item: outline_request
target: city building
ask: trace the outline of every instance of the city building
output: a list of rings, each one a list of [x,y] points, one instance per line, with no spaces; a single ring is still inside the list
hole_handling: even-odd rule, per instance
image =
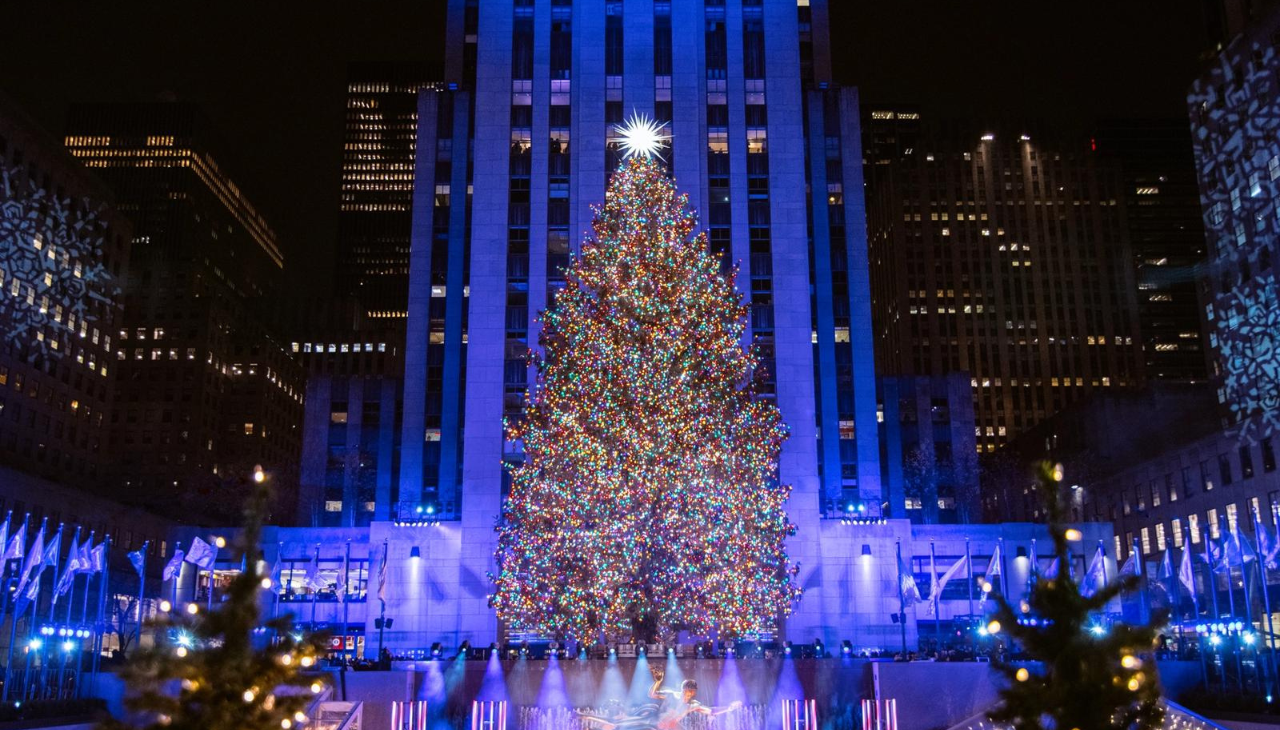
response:
[[[970,377],[964,372],[940,377],[920,376],[883,377],[880,381],[882,433],[881,442],[887,500],[895,517],[907,517],[916,523],[966,523],[980,521],[983,513],[979,493],[979,469]]]
[[[1125,218],[1136,281],[1139,324],[1141,330],[1145,372],[1148,379],[1203,383],[1207,373],[1202,322],[1196,286],[1196,269],[1205,259],[1205,234],[1189,128],[1185,119],[1141,119],[1103,122],[1092,132],[1091,147],[1101,159],[1113,162],[1120,168],[1124,190]]]
[[[107,432],[118,370],[112,345],[120,328],[122,298],[118,290],[126,275],[133,228],[118,211],[107,188],[67,154],[57,139],[46,136],[14,103],[0,95],[0,275],[0,464],[48,479],[90,488],[100,487],[111,452]]]
[[[819,583],[824,564],[818,526],[829,504],[854,503],[871,519],[883,512],[862,196],[862,161],[857,91],[831,85],[825,2],[598,3],[458,0],[448,6],[444,80],[458,89],[420,93],[399,479],[380,519],[426,505],[461,536],[459,575],[476,577],[475,592],[423,626],[467,625],[482,637],[497,632],[482,577],[492,570],[493,525],[501,510],[505,465],[523,459],[517,443],[504,441],[503,419],[519,418],[532,375],[524,354],[538,343],[537,315],[549,302],[619,159],[615,129],[634,113],[666,123],[675,141],[663,155],[708,233],[711,250],[728,265],[740,263],[740,284],[751,305],[749,338],[763,356],[757,377],[791,429],[780,462],[780,478],[793,487],[789,513],[800,528],[790,551],[806,571],[800,581]],[[837,592],[814,588],[787,623],[787,631],[805,635],[832,621],[842,602]]]
[[[1043,515],[1030,484],[1030,464],[1045,460],[1062,464],[1072,496],[1072,519],[1112,524],[1114,549],[1123,556],[1132,545],[1150,564],[1160,562],[1170,548],[1191,550],[1198,556],[1207,555],[1213,542],[1239,534],[1252,545],[1258,546],[1255,518],[1270,532],[1280,523],[1280,473],[1277,469],[1278,436],[1266,436],[1251,442],[1222,429],[1215,415],[1215,390],[1205,385],[1187,386],[1154,385],[1145,391],[1101,394],[1060,414],[1021,436],[1003,455],[1011,458],[1005,471],[984,485],[988,511],[1004,519],[1042,521]],[[1207,578],[1197,572],[1197,583],[1207,596]],[[1205,561],[1196,560],[1197,571]]]
[[[377,505],[392,504],[391,491],[400,461],[400,431],[403,413],[401,380],[393,377],[355,375],[312,375],[307,381],[305,417],[303,421],[298,524],[341,527],[368,526],[377,516]],[[389,517],[399,519],[405,516],[397,513]]]
[[[867,215],[877,362],[882,375],[939,376],[962,371],[970,374],[979,451],[990,452],[1054,413],[1096,391],[1140,385],[1145,377],[1123,183],[1119,169],[1083,145],[1063,143],[1028,129],[975,129],[965,124],[906,120],[896,111],[872,108],[866,114],[866,135],[877,142],[867,166]]]
[[[292,477],[299,455],[304,386],[301,368],[270,325],[269,295],[278,294],[284,259],[273,230],[215,158],[207,122],[193,106],[183,103],[85,105],[72,108],[65,141],[68,151],[112,187],[120,209],[133,223],[133,258],[123,289],[124,313],[113,335],[118,380],[110,425],[114,494],[175,518],[215,524],[238,519],[244,480],[258,463],[278,474],[280,507],[275,517],[291,521],[296,501]]]
[[[1280,423],[1280,354],[1276,333],[1280,331],[1280,295],[1275,266],[1280,250],[1280,114],[1279,83],[1280,61],[1275,34],[1280,31],[1279,11],[1270,14],[1251,30],[1231,41],[1192,85],[1188,97],[1208,253],[1200,278],[1200,296],[1210,349],[1210,367],[1225,425],[1239,437],[1254,442],[1271,434]]]
[[[268,528],[263,532],[263,560],[279,571],[274,590],[263,594],[264,611],[279,615],[291,611],[298,622],[332,632],[334,654],[375,658],[383,647],[400,659],[429,659],[436,644],[451,660],[466,643],[475,651],[520,641],[467,618],[466,607],[482,610],[491,587],[487,577],[458,571],[468,563],[466,527],[448,519],[434,523],[424,518],[374,523],[366,527]],[[834,654],[847,641],[853,654],[906,651],[954,641],[957,630],[966,634],[993,605],[983,599],[981,584],[989,579],[1015,601],[1026,597],[1033,554],[1041,572],[1051,564],[1049,531],[1042,525],[1026,523],[950,525],[916,524],[904,519],[872,520],[822,520],[816,526],[823,549],[823,579],[840,598],[840,605],[829,607],[825,624],[798,629],[789,621],[782,634],[762,634],[759,639],[776,647],[785,639],[801,645],[820,641]],[[1105,547],[1107,575],[1116,575],[1115,542],[1109,523],[1083,522],[1079,551],[1072,550],[1072,569],[1081,577],[1098,544]],[[206,599],[207,571],[186,564],[176,585],[166,582],[165,591],[177,590],[177,603]],[[936,613],[930,611],[929,593],[933,572],[942,573],[967,556],[973,561],[972,573],[961,572],[943,586]],[[182,526],[171,533],[172,540],[188,546],[196,536],[210,542],[218,535],[235,545],[235,530],[210,531]],[[914,578],[922,597],[904,608],[899,602],[899,556]],[[240,570],[242,556],[230,548],[219,556],[215,574],[225,577]],[[679,653],[688,657],[697,638],[681,631]],[[999,575],[987,572],[998,545],[1002,556]],[[387,579],[379,601],[379,570],[385,559]],[[340,600],[344,565],[349,595]],[[805,592],[819,590],[811,583]]]
[[[411,225],[418,122],[418,92],[425,88],[436,88],[428,79],[429,71],[422,63],[356,63],[348,68],[338,230],[337,293],[358,297],[369,319],[393,319],[401,331],[407,314]]]

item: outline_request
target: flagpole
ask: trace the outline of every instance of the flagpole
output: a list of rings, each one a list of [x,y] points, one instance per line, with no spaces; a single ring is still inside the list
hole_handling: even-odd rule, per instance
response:
[[[1108,583],[1106,555],[1106,549],[1104,539],[1098,539],[1098,549],[1100,552],[1102,557],[1100,565],[1102,573],[1102,585],[1105,587]],[[1104,605],[1103,610],[1105,619],[1106,609]],[[1094,590],[1098,590],[1098,589],[1095,583]]]
[[[384,538],[384,547],[382,559],[380,566],[379,588],[380,616],[378,622],[378,654],[377,661],[381,667],[384,644],[383,640],[386,621],[385,616],[385,607],[386,607],[383,587],[385,583],[385,575],[389,550],[389,544],[388,539]],[[905,651],[905,632],[904,634],[904,653]]]
[[[112,537],[108,534],[104,537],[103,566],[99,583],[99,590],[97,616],[95,623],[95,637],[94,641],[95,649],[91,667],[91,671],[95,686],[98,674],[105,635],[104,614],[109,588],[110,550]]]
[[[343,638],[344,672],[345,669],[346,638],[348,629],[350,589],[349,580],[349,566],[351,541],[348,538],[345,551],[343,567]]]
[[[208,571],[209,575],[208,583],[207,610],[211,611],[212,607],[215,581],[216,566],[220,549],[218,542],[219,538],[215,537],[213,544],[214,549],[213,560],[210,564]],[[198,585],[198,569],[197,571],[196,580]]]
[[[1226,538],[1224,538],[1220,547],[1222,559],[1226,569],[1226,576],[1228,580],[1228,597],[1230,616],[1233,621],[1237,617],[1234,598],[1233,571],[1227,552]],[[1228,633],[1228,641],[1237,645],[1234,652],[1237,664],[1237,681],[1239,690],[1243,693],[1244,689],[1243,662],[1240,654],[1238,641],[1233,641]]]
[[[1212,535],[1207,530],[1204,535],[1204,558],[1206,565],[1206,585],[1211,591],[1213,610],[1212,622],[1216,622],[1221,618],[1221,614],[1217,586],[1216,575],[1211,550]],[[1222,689],[1226,692],[1227,679],[1226,679],[1225,664],[1221,679]]]
[[[899,538],[896,545],[897,555],[897,560],[898,578],[897,582],[900,601],[900,611],[899,616],[901,628],[902,653],[904,661],[907,659],[906,618],[905,607],[906,609],[904,590],[903,592],[902,559],[901,542]],[[380,645],[381,643],[381,632],[380,634]]]
[[[7,703],[11,685],[11,670],[13,662],[13,654],[16,641],[16,628],[19,617],[17,611],[17,601],[18,597],[15,590],[12,600],[14,607],[11,618],[10,635],[5,670],[3,690],[0,694],[0,698]],[[23,521],[23,525],[18,537],[19,545],[22,549],[25,557],[26,548],[24,544],[26,532],[29,523],[30,513],[25,513]],[[21,562],[18,570],[21,572]]]
[[[1199,634],[1199,623],[1200,614],[1198,600],[1198,594],[1195,588],[1196,584],[1194,572],[1194,559],[1188,561],[1192,569],[1190,592],[1193,604],[1193,628],[1195,632],[1197,649],[1197,653],[1200,657],[1202,669],[1202,680],[1207,690],[1208,688],[1207,659],[1205,650],[1201,645]],[[1190,539],[1191,538],[1189,520],[1185,532],[1187,538],[1182,547],[1186,553],[1192,553]]]
[[[1242,580],[1242,592],[1244,600],[1244,616],[1246,629],[1251,632],[1254,628],[1252,620],[1252,605],[1249,587],[1250,576],[1247,567],[1247,562],[1241,541],[1238,523],[1233,526],[1233,538],[1236,544],[1236,548],[1240,555]],[[1255,659],[1255,674],[1259,674],[1262,669]]]
[[[7,587],[9,558],[0,560],[0,626],[3,626],[6,615],[8,592]],[[7,555],[8,542],[13,539],[9,534],[9,528],[11,524],[12,510],[9,510],[6,517],[5,524],[5,535],[4,544],[0,544],[0,551]],[[25,528],[21,534],[25,537]],[[24,528],[26,523],[26,518],[24,518]]]
[[[942,648],[940,624],[940,595],[941,591],[938,585],[938,576],[936,566],[936,552],[934,540],[931,538],[930,543],[931,593],[931,604],[934,616],[935,632],[935,639],[937,643],[937,650],[940,654]]]
[[[81,528],[78,524],[73,534],[72,543],[65,559],[62,573],[55,575],[52,597],[51,616],[51,622],[57,624],[56,611],[56,605],[62,586],[62,574],[68,575],[70,579],[70,583],[68,587],[66,619],[63,624],[69,626],[73,605],[75,573],[70,571],[73,560],[78,565],[79,545],[81,532]],[[63,650],[61,656],[61,665],[57,672],[57,682],[55,691],[51,693],[55,698],[61,698],[67,662],[69,658],[70,651]],[[42,667],[42,677],[46,676]]]
[[[145,585],[146,576],[145,573],[149,544],[149,540],[143,542],[144,543],[141,549],[141,556],[140,567],[138,568],[139,578],[138,615],[138,635],[137,640],[139,649],[141,647],[144,619]]]
[[[64,622],[68,627],[72,625],[74,608],[75,583],[79,572],[82,568],[79,563],[80,559],[80,543],[79,538],[82,530],[81,526],[77,526],[70,552],[68,556],[68,561],[75,557],[77,570],[70,575],[70,585],[68,586],[66,615]]]
[[[976,621],[973,609],[973,577],[970,540],[967,536],[965,541],[966,553],[966,568],[968,588],[968,612],[971,621]]]
[[[87,609],[89,598],[92,576],[95,571],[93,564],[93,554],[95,531],[91,529],[88,540],[89,552],[81,554],[82,559],[87,559],[91,562],[88,566],[89,572],[86,577],[79,621],[75,623],[80,629],[84,628],[87,618]],[[81,677],[84,660],[83,648],[77,655],[74,673],[74,685],[73,698],[79,698],[81,691]],[[88,637],[92,646],[92,632]]]
[[[49,619],[51,623],[56,621],[56,604],[57,558],[61,548],[61,542],[65,523],[60,523],[53,539],[55,547],[53,579],[50,593],[51,601]],[[27,671],[28,678],[24,679],[24,685],[26,693],[39,700],[44,687],[35,685],[30,679],[31,672]],[[40,651],[42,656],[40,670],[40,685],[44,684],[48,668],[47,658],[49,647],[42,641]],[[39,627],[39,592],[33,604],[32,624],[28,635],[33,635]],[[42,557],[35,580],[38,592],[38,586],[43,577],[44,569],[47,565]],[[29,667],[31,651],[27,653]]]
[[[1031,538],[1030,560],[1027,580],[1022,598],[1027,599],[1030,595],[1037,579],[1037,575],[1039,570],[1038,561],[1038,555],[1036,550],[1037,538]]]
[[[1277,677],[1277,671],[1274,628],[1269,598],[1269,592],[1267,582],[1266,554],[1259,554],[1256,558],[1267,628],[1267,641],[1271,682],[1274,687]],[[1258,542],[1260,547],[1265,528],[1261,520],[1260,514],[1255,505],[1253,512],[1255,527],[1255,535],[1259,536]]]
[[[317,601],[318,597],[318,588],[314,584],[310,586],[312,594],[310,622],[312,631],[315,630]],[[319,581],[319,544],[316,545],[314,553],[315,576],[309,580]]]
[[[278,568],[281,564],[283,551],[283,541],[277,543],[277,553],[273,570],[277,577],[277,584],[282,576],[282,571]],[[274,621],[278,616],[278,612],[282,587],[278,584],[274,586],[274,595],[272,617]]]
[[[349,538],[346,543],[343,567],[343,610],[341,675],[342,685],[342,699],[346,701],[346,687],[347,653],[346,640],[348,635],[349,627],[350,580],[349,569],[351,542]],[[352,650],[354,654],[354,640]]]
[[[998,540],[1000,551],[1000,568],[1001,592],[1008,600],[1007,580],[1008,582],[1007,561],[1007,551],[1005,547],[1004,538],[1000,537]]]
[[[179,590],[182,572],[185,564],[185,561],[179,561],[176,572],[172,579],[172,596],[171,605],[176,611],[179,601]],[[175,543],[173,555],[177,555],[181,550],[181,541]]]

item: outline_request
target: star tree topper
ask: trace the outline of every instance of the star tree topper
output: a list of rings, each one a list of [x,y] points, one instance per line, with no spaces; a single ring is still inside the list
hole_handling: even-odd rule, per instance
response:
[[[623,124],[615,125],[615,131],[619,138],[619,142],[624,153],[624,158],[637,157],[654,157],[662,159],[658,149],[669,144],[673,136],[666,130],[667,122],[659,122],[635,111]]]

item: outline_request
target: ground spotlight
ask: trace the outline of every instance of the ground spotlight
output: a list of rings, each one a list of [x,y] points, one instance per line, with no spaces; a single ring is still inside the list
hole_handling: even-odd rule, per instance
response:
[[[431,644],[430,653],[432,659],[440,659],[443,655],[443,648],[440,642],[435,642]]]
[[[852,654],[853,648],[850,640],[843,640],[841,646],[841,651],[844,656],[849,656]]]

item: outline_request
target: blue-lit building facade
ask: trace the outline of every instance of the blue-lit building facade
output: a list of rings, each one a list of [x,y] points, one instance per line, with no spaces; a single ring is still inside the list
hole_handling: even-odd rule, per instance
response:
[[[747,3],[553,2],[453,2],[448,9],[446,78],[457,90],[421,94],[398,505],[433,505],[447,525],[461,530],[463,570],[482,577],[491,569],[493,530],[504,491],[504,464],[522,460],[518,444],[503,440],[503,419],[519,418],[532,373],[524,353],[537,346],[539,312],[546,309],[620,158],[611,130],[634,112],[666,122],[675,140],[665,156],[678,184],[689,196],[724,267],[740,264],[743,293],[752,303],[748,339],[761,351],[763,391],[777,402],[792,432],[781,457],[781,478],[793,486],[792,517],[801,527],[791,554],[811,571],[821,563],[816,526],[826,506],[854,501],[870,515],[879,514],[882,502],[867,291],[857,92],[830,88],[823,4]],[[476,598],[477,618],[493,621],[482,596]],[[821,623],[802,606],[794,621]]]
[[[447,8],[445,79],[419,93],[404,374],[400,385],[352,378],[308,390],[302,486],[346,474],[347,487],[311,505],[314,527],[279,528],[266,538],[265,559],[283,564],[281,606],[335,629],[372,657],[378,617],[393,620],[380,636],[393,653],[424,652],[433,644],[484,646],[511,636],[489,607],[497,522],[507,486],[505,466],[523,459],[518,443],[504,439],[503,419],[518,419],[534,374],[525,355],[538,347],[538,314],[548,307],[620,160],[612,129],[634,113],[666,122],[674,140],[663,156],[726,268],[736,264],[751,316],[744,344],[760,348],[762,397],[774,398],[791,432],[780,459],[780,479],[794,488],[787,512],[799,529],[788,548],[806,593],[790,618],[769,629],[776,637],[878,648],[918,645],[917,621],[899,621],[897,550],[925,587],[930,556],[942,567],[971,552],[975,573],[947,588],[938,621],[921,621],[922,631],[949,630],[952,620],[973,613],[973,594],[999,538],[1007,540],[1010,570],[1025,577],[1032,538],[1048,538],[1040,526],[913,525],[904,490],[883,486],[903,472],[883,468],[886,458],[902,459],[902,442],[886,451],[881,434],[897,430],[902,397],[923,405],[925,441],[953,443],[949,430],[936,437],[930,413],[936,399],[968,397],[924,382],[896,384],[889,422],[882,425],[873,355],[858,91],[831,83],[826,2],[773,0],[684,3],[647,0],[451,0]],[[318,553],[322,576],[341,570],[350,543],[349,585],[361,585],[360,598],[344,603],[305,587],[306,568]],[[385,553],[388,567],[385,608],[368,585]],[[953,409],[957,429],[972,430],[972,408]],[[1095,525],[1080,553],[1092,552],[1093,531],[1110,545],[1109,525]],[[955,447],[974,454],[971,436]],[[352,487],[353,473],[369,482]]]

